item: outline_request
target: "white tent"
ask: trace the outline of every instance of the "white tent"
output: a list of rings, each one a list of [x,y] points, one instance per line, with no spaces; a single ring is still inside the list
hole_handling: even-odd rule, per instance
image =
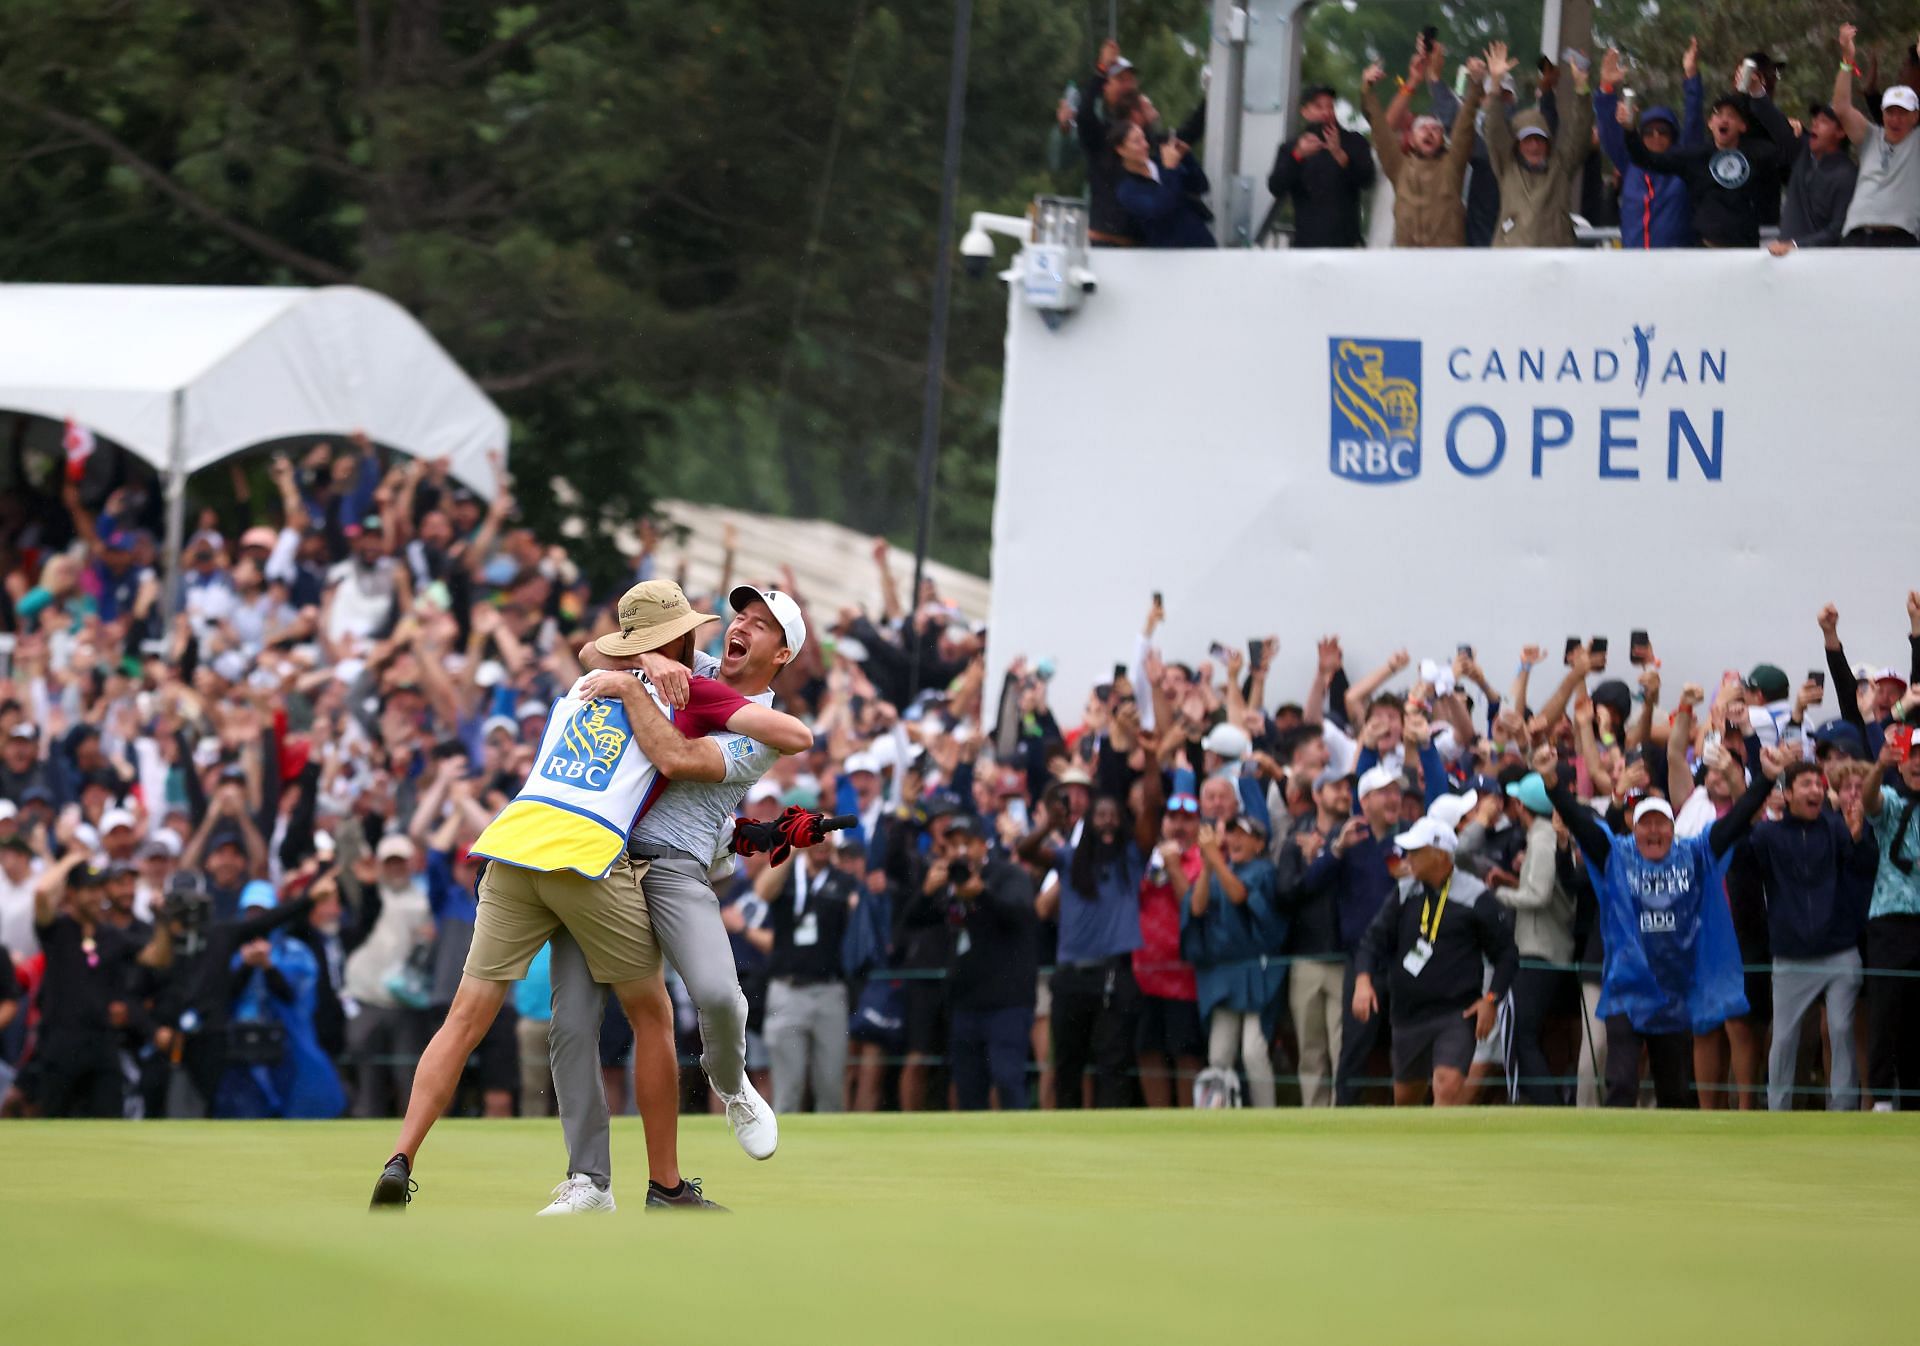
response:
[[[0,284],[0,408],[75,421],[151,463],[167,481],[169,563],[177,557],[186,476],[254,445],[291,437],[364,431],[376,442],[421,458],[450,457],[452,474],[486,497],[494,491],[487,451],[507,451],[507,422],[501,413],[409,313],[382,295],[354,287],[276,288]]]

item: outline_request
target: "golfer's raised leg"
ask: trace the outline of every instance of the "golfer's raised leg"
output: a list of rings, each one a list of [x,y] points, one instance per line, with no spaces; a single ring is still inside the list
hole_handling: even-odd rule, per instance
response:
[[[746,1078],[745,1061],[748,1006],[739,986],[733,952],[704,866],[684,857],[655,859],[648,870],[647,889],[653,930],[661,948],[681,976],[699,1016],[703,1044],[702,1066],[726,1106],[728,1119],[742,1148],[755,1159],[769,1158],[777,1147],[778,1131],[774,1113]]]

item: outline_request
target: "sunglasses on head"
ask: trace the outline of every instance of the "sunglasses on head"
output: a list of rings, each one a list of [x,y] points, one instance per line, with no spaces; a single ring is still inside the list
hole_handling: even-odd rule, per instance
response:
[[[1199,814],[1199,806],[1197,800],[1193,799],[1182,799],[1178,800],[1170,800],[1166,807],[1166,812],[1170,814],[1176,813]]]

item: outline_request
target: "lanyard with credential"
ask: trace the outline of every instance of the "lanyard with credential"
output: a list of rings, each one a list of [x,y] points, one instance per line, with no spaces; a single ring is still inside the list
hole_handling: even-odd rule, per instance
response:
[[[1443,886],[1439,898],[1438,906],[1431,911],[1431,922],[1429,926],[1429,898],[1423,897],[1420,929],[1422,935],[1430,945],[1436,944],[1442,918],[1450,890],[1451,877]]]

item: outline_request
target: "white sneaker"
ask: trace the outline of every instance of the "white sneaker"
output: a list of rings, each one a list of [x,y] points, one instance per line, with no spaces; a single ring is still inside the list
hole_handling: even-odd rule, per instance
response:
[[[553,1190],[553,1199],[547,1206],[536,1212],[538,1216],[562,1216],[578,1213],[615,1212],[616,1206],[610,1190],[599,1190],[590,1177],[580,1174],[571,1174]]]
[[[727,1119],[741,1148],[753,1159],[764,1160],[774,1155],[778,1142],[778,1124],[772,1109],[748,1081],[743,1083],[742,1092],[731,1095],[721,1093]]]

